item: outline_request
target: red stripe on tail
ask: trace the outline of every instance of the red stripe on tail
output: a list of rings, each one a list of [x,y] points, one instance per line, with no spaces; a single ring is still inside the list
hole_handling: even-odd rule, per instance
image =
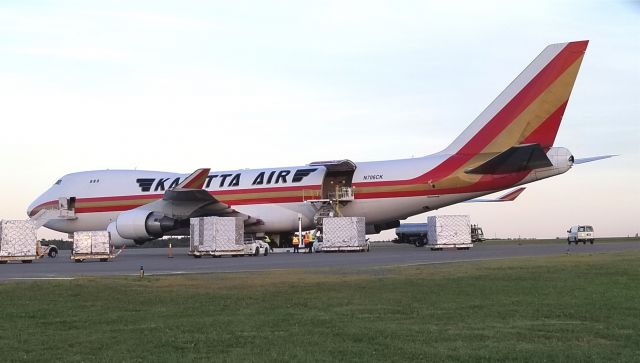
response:
[[[540,144],[543,149],[547,149],[553,146],[564,112],[569,101],[566,101],[556,110],[522,141],[523,144],[531,144],[535,143]]]

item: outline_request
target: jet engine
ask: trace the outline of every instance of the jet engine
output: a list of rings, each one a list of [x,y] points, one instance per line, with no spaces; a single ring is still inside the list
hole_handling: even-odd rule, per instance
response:
[[[150,211],[134,209],[120,214],[115,221],[115,229],[117,233],[121,238],[133,240],[140,243],[146,241],[162,237],[167,232],[178,228],[178,220],[168,217],[160,213]]]
[[[134,240],[122,238],[117,231],[116,226],[116,222],[112,222],[108,225],[107,230],[110,234],[111,241],[114,247],[119,248],[125,246],[134,246],[137,244]]]

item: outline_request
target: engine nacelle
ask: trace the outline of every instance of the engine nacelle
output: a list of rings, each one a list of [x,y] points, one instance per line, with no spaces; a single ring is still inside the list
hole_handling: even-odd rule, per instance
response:
[[[367,224],[366,226],[365,233],[368,234],[376,234],[381,232],[382,231],[399,227],[400,223],[397,219],[394,221],[378,224]]]
[[[135,209],[130,211],[124,212],[119,215],[115,222],[116,231],[119,236],[125,239],[130,239],[136,241],[145,241],[162,237],[164,233],[176,229],[178,226],[177,220],[156,212]]]
[[[123,246],[135,246],[136,244],[134,240],[122,238],[117,231],[116,226],[116,222],[112,222],[108,225],[107,230],[110,234],[111,241],[114,247],[119,248]]]
[[[574,158],[569,150],[565,148],[559,147],[553,147],[547,152],[547,156],[554,166],[538,169],[534,170],[535,180],[538,180],[561,174],[567,171],[572,167],[574,162]]]

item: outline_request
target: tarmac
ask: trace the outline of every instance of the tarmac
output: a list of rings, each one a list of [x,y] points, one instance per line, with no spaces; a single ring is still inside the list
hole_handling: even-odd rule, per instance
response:
[[[0,281],[50,279],[70,279],[85,276],[115,276],[138,275],[142,267],[146,276],[197,273],[223,273],[254,272],[291,269],[364,269],[373,267],[419,265],[501,259],[521,257],[547,256],[580,253],[598,253],[640,250],[640,242],[618,242],[569,246],[565,243],[560,242],[556,244],[525,244],[489,245],[477,244],[469,250],[456,250],[432,251],[428,248],[418,248],[408,245],[397,245],[389,243],[372,243],[370,252],[332,253],[273,253],[266,256],[249,257],[195,258],[188,255],[186,248],[173,248],[173,258],[168,258],[168,250],[164,248],[134,248],[126,249],[113,260],[106,262],[91,259],[81,263],[74,263],[70,258],[70,251],[61,251],[56,258],[45,257],[28,264],[13,262],[0,266]]]

